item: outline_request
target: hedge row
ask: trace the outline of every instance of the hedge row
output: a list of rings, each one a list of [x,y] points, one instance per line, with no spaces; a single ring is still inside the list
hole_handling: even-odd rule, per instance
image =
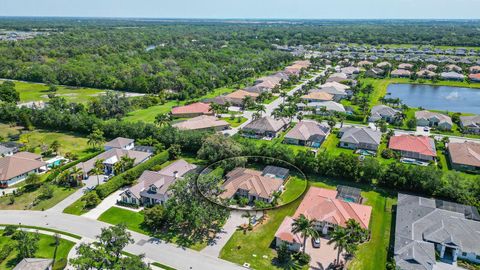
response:
[[[53,169],[51,173],[47,176],[46,181],[48,182],[52,181],[62,172],[69,169],[78,164],[82,162],[84,162],[100,154],[103,151],[98,151],[87,155],[79,159],[61,166]]]
[[[106,183],[98,186],[96,190],[97,195],[102,199],[106,198],[106,197],[120,188],[131,184],[137,179],[138,179],[145,170],[148,170],[157,165],[165,163],[169,159],[169,155],[167,151],[164,151],[154,156],[145,162],[140,164],[133,168],[113,177]]]

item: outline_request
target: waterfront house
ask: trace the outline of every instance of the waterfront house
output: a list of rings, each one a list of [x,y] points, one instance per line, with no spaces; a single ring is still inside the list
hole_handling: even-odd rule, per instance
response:
[[[381,119],[385,120],[387,123],[391,123],[395,122],[400,112],[399,110],[391,108],[391,107],[384,105],[377,105],[372,108],[370,113],[369,122],[375,122],[380,120]]]
[[[460,126],[463,130],[463,132],[467,133],[480,134],[480,115],[475,115],[471,116],[460,116]]]
[[[410,71],[403,69],[395,69],[397,70],[393,70],[390,74],[391,77],[396,78],[406,78],[410,77],[411,73]]]
[[[480,82],[480,73],[474,73],[476,74],[471,74],[469,75],[469,79],[473,82]]]
[[[452,72],[442,72],[440,75],[441,78],[445,80],[452,80],[463,81],[465,78],[466,77],[462,74],[456,72],[450,71]]]
[[[451,130],[453,126],[453,124],[452,119],[448,116],[440,113],[432,112],[425,110],[421,110],[423,111],[416,111],[415,113],[415,117],[417,122],[417,126],[424,126],[433,127],[442,130]]]
[[[399,64],[398,69],[406,70],[410,70],[413,69],[413,64],[405,63],[401,63],[403,64]]]

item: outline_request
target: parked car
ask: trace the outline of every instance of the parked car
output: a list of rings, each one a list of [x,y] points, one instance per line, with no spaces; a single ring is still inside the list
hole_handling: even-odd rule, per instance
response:
[[[318,238],[312,238],[312,244],[313,248],[320,248],[320,239]]]

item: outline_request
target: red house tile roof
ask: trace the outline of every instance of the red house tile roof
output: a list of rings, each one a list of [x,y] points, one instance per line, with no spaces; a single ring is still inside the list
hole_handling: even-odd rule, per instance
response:
[[[389,148],[394,150],[412,152],[419,153],[423,155],[436,157],[437,156],[433,139],[426,136],[398,135],[400,136],[394,136],[390,138],[389,144]]]
[[[295,213],[293,219],[297,218],[302,214],[311,219],[315,219],[318,221],[326,221],[332,224],[335,224],[339,226],[346,226],[346,222],[350,219],[354,219],[360,224],[362,228],[368,228],[372,210],[373,207],[351,202],[347,202],[342,199],[337,199],[338,192],[335,190],[329,190],[321,188],[311,187],[306,194],[300,205]]]
[[[206,103],[201,102],[198,102],[187,105],[172,108],[172,115],[193,114],[213,114],[210,110],[210,105]]]

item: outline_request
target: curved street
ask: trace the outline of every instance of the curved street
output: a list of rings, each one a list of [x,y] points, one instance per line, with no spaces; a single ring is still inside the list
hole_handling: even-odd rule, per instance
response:
[[[207,254],[180,247],[149,236],[130,231],[135,242],[127,246],[124,251],[137,255],[144,254],[149,261],[155,261],[173,267],[178,270],[210,269],[235,270],[244,269],[243,267],[214,257]],[[90,241],[100,234],[102,228],[107,227],[112,225],[106,223],[84,217],[52,212],[29,211],[17,210],[0,210],[0,224],[19,224],[54,229],[74,234],[81,236],[83,241]]]

